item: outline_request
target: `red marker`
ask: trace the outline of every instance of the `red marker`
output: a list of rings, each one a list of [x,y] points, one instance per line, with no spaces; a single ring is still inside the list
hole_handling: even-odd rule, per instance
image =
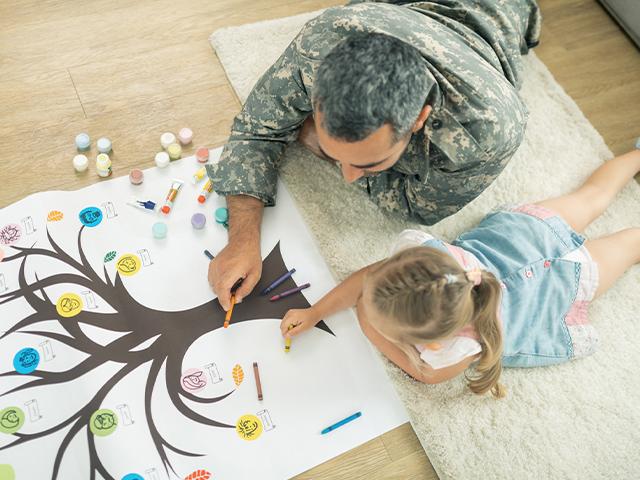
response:
[[[280,294],[271,297],[269,301],[275,301],[280,299],[291,295],[309,287],[310,287],[310,283],[307,283],[303,285],[286,291]]]

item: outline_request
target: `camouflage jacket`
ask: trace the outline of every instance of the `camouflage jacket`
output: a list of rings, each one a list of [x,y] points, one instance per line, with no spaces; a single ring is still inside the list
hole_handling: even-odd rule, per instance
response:
[[[445,0],[422,2],[352,2],[346,6],[330,8],[306,24],[281,56],[259,79],[233,123],[231,134],[217,165],[207,167],[217,193],[223,196],[245,194],[260,198],[268,207],[275,204],[279,163],[285,147],[297,138],[300,127],[312,110],[311,100],[315,71],[326,54],[339,42],[353,32],[367,31],[385,33],[413,46],[420,51],[437,91],[433,108],[422,131],[415,133],[399,161],[390,169],[373,176],[359,179],[356,183],[368,192],[370,198],[386,210],[426,224],[432,224],[454,213],[476,197],[497,177],[522,141],[528,113],[517,93],[521,82],[521,55],[537,44],[540,27],[540,15],[535,0]]]

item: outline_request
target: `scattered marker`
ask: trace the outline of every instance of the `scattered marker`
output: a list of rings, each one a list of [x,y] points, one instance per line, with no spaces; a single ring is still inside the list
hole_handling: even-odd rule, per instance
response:
[[[278,286],[291,276],[292,274],[296,272],[296,269],[294,268],[284,274],[269,285],[269,286],[262,290],[261,295],[265,295],[267,294]]]
[[[213,254],[206,249],[205,248],[204,253],[209,259],[209,260],[213,260],[215,258]]]
[[[168,216],[172,208],[176,198],[183,184],[183,182],[179,180],[174,179],[171,186],[166,198],[165,202],[162,208],[161,207],[161,212]]]
[[[296,287],[291,289],[281,293],[282,294],[275,295],[270,298],[270,301],[275,301],[285,297],[289,296],[309,287],[310,287],[310,283],[307,283],[303,285],[298,287]]]
[[[203,165],[201,168],[196,171],[192,177],[192,181],[194,185],[201,181],[206,175],[206,169]]]
[[[323,435],[328,433],[362,416],[362,412],[356,412],[356,413],[330,426],[322,430],[321,433]]]
[[[207,181],[204,186],[200,194],[197,199],[199,203],[204,204],[213,190],[213,184],[211,180],[212,179],[207,179]]]
[[[258,366],[257,362],[253,362],[253,368],[256,385],[257,391],[258,400],[261,401],[263,400],[263,395]]]
[[[226,313],[225,320],[223,326],[224,328],[228,328],[229,326],[233,311],[235,304],[235,294],[231,294],[231,305],[229,309]]]

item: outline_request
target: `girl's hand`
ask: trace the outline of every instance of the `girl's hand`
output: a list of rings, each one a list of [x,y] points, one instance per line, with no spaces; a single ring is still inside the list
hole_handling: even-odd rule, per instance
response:
[[[283,337],[292,337],[312,328],[321,320],[317,315],[313,308],[313,307],[305,309],[292,309],[287,312],[282,321],[280,326]]]

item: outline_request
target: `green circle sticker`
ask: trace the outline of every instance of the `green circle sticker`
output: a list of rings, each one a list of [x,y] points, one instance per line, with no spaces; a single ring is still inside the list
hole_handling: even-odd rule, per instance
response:
[[[114,411],[107,409],[99,409],[93,413],[90,419],[89,426],[92,433],[97,436],[108,436],[116,430],[118,422],[117,416]]]
[[[0,432],[10,434],[12,434],[16,432],[23,426],[25,418],[24,412],[18,407],[12,407],[8,407],[0,411]]]

